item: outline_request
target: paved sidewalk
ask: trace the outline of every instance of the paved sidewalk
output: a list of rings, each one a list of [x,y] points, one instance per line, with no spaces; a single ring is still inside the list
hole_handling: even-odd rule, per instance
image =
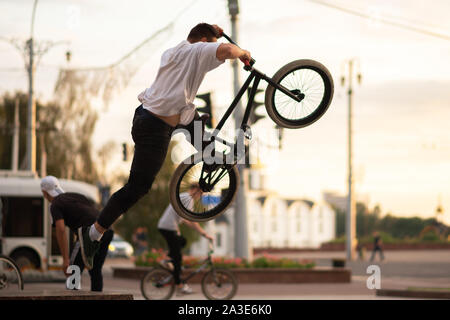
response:
[[[330,300],[374,300],[399,299],[388,297],[380,297],[375,295],[375,290],[367,289],[367,280],[370,275],[365,272],[370,262],[364,261],[355,261],[347,264],[352,270],[352,282],[339,284],[240,284],[235,299],[240,300]],[[432,251],[386,252],[387,260],[380,264],[381,272],[381,289],[405,289],[409,287],[450,288],[450,251],[436,251]],[[110,292],[132,294],[136,300],[143,300],[140,290],[140,280],[112,278],[112,267],[124,266],[128,267],[133,266],[132,261],[125,259],[107,259],[104,268],[104,290]],[[314,252],[297,254],[296,258],[312,258],[316,260],[318,265],[329,266],[333,257],[344,257],[344,252]],[[25,291],[37,291],[41,290],[60,291],[65,289],[65,281],[48,281],[44,283],[34,282],[25,282]],[[173,299],[180,300],[205,300],[198,283],[191,286],[196,293],[180,297],[174,296]],[[82,290],[89,291],[90,281],[88,274],[84,271],[82,279]]]

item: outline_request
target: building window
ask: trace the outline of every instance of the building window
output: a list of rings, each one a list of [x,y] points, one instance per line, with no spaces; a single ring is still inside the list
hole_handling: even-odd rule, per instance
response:
[[[320,210],[318,220],[319,218],[319,229],[318,231],[320,234],[323,233],[323,217],[322,210]]]
[[[220,232],[216,234],[216,247],[220,248],[221,246],[222,248],[222,232],[221,234]]]
[[[255,221],[253,224],[253,228],[254,232],[258,232],[258,223]]]
[[[272,232],[277,232],[277,224],[275,220],[272,224]]]
[[[299,233],[301,233],[301,224],[299,220],[297,220],[296,228],[296,232]]]

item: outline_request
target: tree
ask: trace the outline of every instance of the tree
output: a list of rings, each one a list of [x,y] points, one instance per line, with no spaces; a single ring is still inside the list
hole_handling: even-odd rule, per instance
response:
[[[43,145],[47,153],[47,173],[62,178],[75,179],[91,183],[97,182],[97,171],[92,156],[92,145],[91,141],[98,115],[90,107],[87,101],[82,99],[78,100],[74,96],[70,99],[63,99],[63,93],[59,92],[56,96],[56,102],[42,103],[36,100],[37,146],[36,151],[37,157],[36,162],[38,171],[41,164],[41,156]],[[19,103],[19,120],[20,124],[19,147],[19,169],[25,169],[26,165],[27,113],[28,95],[17,91],[14,95],[7,93],[0,100],[0,126],[1,130],[0,141],[0,169],[11,169],[12,136],[14,121],[14,107],[17,99]]]
[[[164,211],[169,204],[169,186],[171,177],[175,169],[175,166],[172,161],[170,155],[176,143],[172,142],[169,147],[168,155],[148,194],[143,197],[114,223],[113,228],[116,232],[123,236],[128,241],[132,242],[132,234],[137,227],[146,227],[149,233],[148,241],[151,248],[166,248],[166,242],[157,229],[157,224]],[[186,250],[190,244],[198,239],[198,234],[192,229],[187,227],[182,224],[180,228],[183,235],[187,240]],[[128,175],[121,178],[124,185],[127,181]]]
[[[13,94],[6,93],[0,100],[0,169],[11,169],[12,167],[11,159],[12,151],[12,141],[14,125],[14,118],[16,100],[19,107],[19,121],[20,125],[19,138],[19,160],[18,167],[24,169],[26,166],[25,159],[26,161],[26,134],[27,112],[26,114],[27,106],[27,95],[18,91],[17,93]],[[37,102],[35,107],[40,108],[41,106],[39,102]]]

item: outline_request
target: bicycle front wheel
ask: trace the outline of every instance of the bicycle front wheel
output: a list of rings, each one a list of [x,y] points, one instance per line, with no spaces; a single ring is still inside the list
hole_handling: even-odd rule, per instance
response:
[[[141,281],[141,291],[144,297],[148,300],[165,300],[170,299],[173,294],[175,289],[175,285],[173,275],[167,270],[159,268],[156,268],[151,270],[145,275]]]
[[[202,281],[201,285],[203,293],[208,300],[227,300],[231,299],[235,296],[238,287],[238,283],[237,279],[231,271],[224,269],[213,269],[206,273]]]
[[[201,222],[216,218],[224,212],[232,202],[238,189],[239,175],[236,165],[224,163],[224,159],[218,157],[205,159],[199,154],[190,157],[183,161],[176,169],[172,177],[170,185],[170,200],[173,207],[177,214],[183,218],[192,221]],[[189,196],[189,190],[193,184],[197,184],[202,191],[201,197],[196,198]]]
[[[0,255],[0,290],[5,290],[5,291],[9,289],[14,290],[23,290],[24,287],[22,274],[20,270],[14,261],[6,256]]]
[[[268,85],[265,96],[265,103],[266,109],[271,119],[281,127],[296,129],[310,125],[319,119],[327,110],[332,100],[334,89],[333,79],[328,69],[317,61],[304,59],[294,61],[286,65],[276,72],[272,79],[277,83],[285,87],[292,93],[301,99],[300,103],[296,101],[271,85]]]

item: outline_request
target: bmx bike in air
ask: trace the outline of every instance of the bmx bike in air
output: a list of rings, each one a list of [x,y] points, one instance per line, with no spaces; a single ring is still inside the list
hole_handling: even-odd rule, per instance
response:
[[[200,222],[209,220],[217,217],[224,212],[233,201],[239,185],[239,172],[236,165],[245,156],[245,152],[240,152],[238,146],[246,139],[251,139],[251,129],[248,123],[255,95],[260,81],[264,79],[268,84],[265,93],[265,107],[270,118],[279,126],[283,128],[296,129],[311,125],[325,114],[333,98],[334,86],[332,76],[326,67],[317,61],[306,59],[296,60],[287,64],[277,71],[271,78],[253,67],[255,60],[244,61],[244,69],[250,73],[247,79],[228,108],[212,133],[205,132],[207,143],[203,145],[203,151],[193,155],[183,161],[176,169],[171,179],[170,186],[170,202],[179,216],[188,220]],[[234,144],[217,136],[227,120],[236,108],[239,101],[250,86],[251,88],[239,132]],[[188,190],[193,183],[198,184],[202,190],[203,194],[200,200],[180,196]],[[228,154],[216,152],[204,153],[207,148],[215,150],[215,143],[221,143],[232,150]],[[227,35],[222,34],[228,41],[235,44]]]

